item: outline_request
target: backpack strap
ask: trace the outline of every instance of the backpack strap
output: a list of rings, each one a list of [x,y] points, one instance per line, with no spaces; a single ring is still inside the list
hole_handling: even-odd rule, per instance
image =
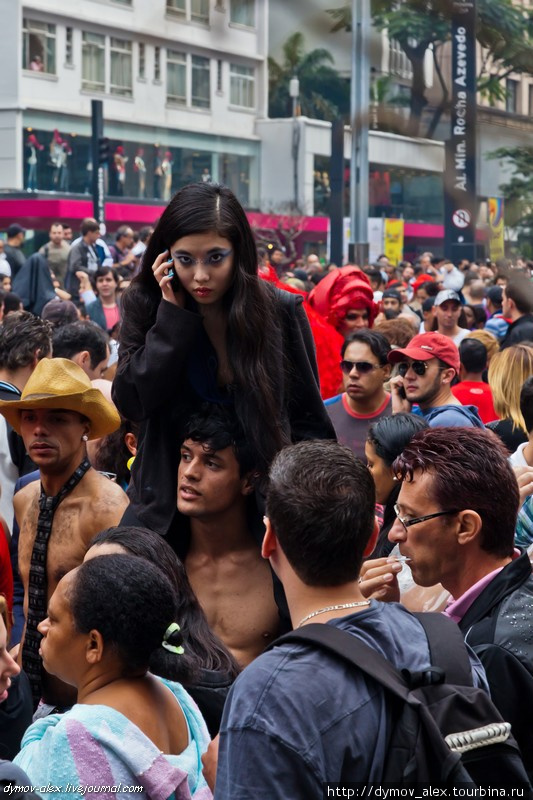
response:
[[[408,701],[409,689],[400,672],[396,669],[378,652],[347,631],[338,628],[334,626],[315,623],[281,636],[269,645],[268,650],[285,643],[295,643],[317,645],[339,656],[358,668],[385,688],[404,701]]]
[[[445,615],[433,612],[412,612],[424,629],[428,640],[431,662],[433,666],[439,667],[444,671],[447,683],[465,686],[473,686],[472,667],[462,633],[458,625]]]

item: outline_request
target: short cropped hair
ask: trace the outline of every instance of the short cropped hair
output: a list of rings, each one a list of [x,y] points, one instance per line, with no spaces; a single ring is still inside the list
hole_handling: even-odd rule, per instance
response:
[[[88,234],[86,233],[99,231],[99,225],[97,221],[93,218],[85,218],[82,222],[80,230],[82,237]]]
[[[52,327],[50,323],[26,311],[15,311],[5,317],[0,328],[0,368],[12,371],[26,367],[34,362],[35,356],[39,360],[50,355],[52,348]]]
[[[309,440],[286,447],[277,454],[270,468],[266,510],[281,548],[295,572],[306,585],[313,586],[330,587],[344,584],[357,578],[365,549],[374,529],[375,495],[374,483],[370,472],[351,450],[333,441]]]
[[[354,342],[359,342],[368,346],[373,354],[378,360],[382,366],[388,364],[388,355],[391,349],[389,342],[383,334],[369,329],[362,329],[349,334],[343,343],[341,350],[341,357],[344,357],[347,347]]]
[[[474,339],[466,338],[459,344],[459,350],[460,360],[465,370],[471,373],[482,373],[487,367],[488,358],[487,357],[487,349],[481,341]]]
[[[109,338],[106,332],[98,326],[89,321],[79,321],[62,326],[54,331],[53,338],[53,351],[54,357],[60,357],[70,359],[82,351],[88,351],[90,355],[90,362],[92,370],[106,358]]]
[[[506,297],[513,300],[518,311],[523,314],[533,312],[533,284],[530,279],[522,275],[513,275],[508,282],[505,288],[505,293]]]
[[[432,485],[428,489],[429,499],[434,500],[440,509],[473,509],[480,515],[482,522],[480,549],[499,557],[510,557],[513,553],[516,520],[519,506],[519,492],[516,477],[509,463],[507,450],[497,435],[488,429],[458,428],[441,427],[423,430],[416,434],[394,463],[393,468],[400,479],[410,481],[416,472],[429,473],[433,478]]]

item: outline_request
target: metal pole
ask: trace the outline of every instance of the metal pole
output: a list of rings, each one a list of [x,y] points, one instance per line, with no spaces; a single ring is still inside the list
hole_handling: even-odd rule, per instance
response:
[[[368,137],[370,78],[369,44],[370,40],[370,0],[352,0],[352,50],[351,95],[352,137],[350,183],[350,198],[351,242],[349,260],[363,266],[368,260],[368,197],[369,179],[368,156]]]
[[[103,103],[99,100],[92,100],[91,105],[92,137],[91,142],[92,164],[92,179],[93,213],[95,218],[100,225],[102,235],[105,235],[105,207],[104,184],[104,166],[99,163],[100,159],[99,154],[99,142],[103,134]]]

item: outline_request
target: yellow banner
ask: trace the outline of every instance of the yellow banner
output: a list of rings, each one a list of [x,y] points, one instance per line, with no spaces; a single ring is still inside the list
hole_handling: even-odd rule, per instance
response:
[[[391,263],[398,265],[403,259],[404,237],[404,219],[385,219],[384,232],[384,252]]]
[[[504,202],[503,198],[490,197],[488,200],[489,222],[489,250],[490,258],[493,262],[505,258],[504,237]]]

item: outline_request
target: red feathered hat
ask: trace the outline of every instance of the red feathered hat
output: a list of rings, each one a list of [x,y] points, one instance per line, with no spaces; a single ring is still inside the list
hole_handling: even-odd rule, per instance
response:
[[[334,270],[326,275],[310,293],[308,299],[308,303],[331,324],[340,331],[343,321],[349,309],[367,309],[370,328],[378,312],[378,307],[373,298],[373,292],[369,280],[366,275],[360,268],[353,266],[345,266]]]

